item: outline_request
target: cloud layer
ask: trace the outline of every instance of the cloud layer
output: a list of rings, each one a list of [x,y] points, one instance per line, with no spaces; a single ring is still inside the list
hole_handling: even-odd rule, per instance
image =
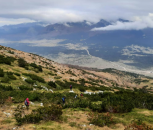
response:
[[[139,30],[147,28],[153,28],[153,14],[150,13],[148,16],[140,18],[138,20],[131,22],[124,22],[118,21],[114,23],[111,25],[104,27],[97,28],[93,28],[92,31],[98,31],[113,30]]]
[[[135,20],[148,15],[148,14],[153,12],[152,5],[153,5],[153,1],[151,0],[147,0],[147,2],[143,0],[108,0],[110,1],[102,0],[73,0],[66,2],[68,1],[62,0],[48,0],[44,1],[40,0],[8,0],[3,1],[1,0],[0,3],[0,26],[7,24],[14,24],[28,22],[39,21],[49,23],[57,23],[76,22],[80,22],[85,20],[89,22],[93,22],[95,23],[99,21],[100,19],[113,20],[113,21],[119,18],[127,19],[130,20],[135,21]],[[128,26],[118,22],[117,21],[116,26],[125,26],[123,27],[118,27],[121,28],[128,28],[129,24]],[[104,29],[111,30],[110,28],[115,28],[113,27],[108,27]],[[135,26],[134,25],[134,23],[132,23],[133,25],[129,25],[131,26]]]
[[[136,45],[132,45],[130,46],[126,46],[122,51],[122,55],[135,56],[145,56],[147,54],[152,55],[153,53],[153,48],[140,46]]]
[[[63,39],[58,39],[48,40],[44,39],[40,40],[25,40],[15,41],[11,41],[0,39],[0,44],[11,44],[15,43],[26,44],[31,44],[31,46],[37,46],[42,47],[40,46],[45,47],[50,47],[63,46],[62,44],[58,44],[63,41],[65,40]]]
[[[39,40],[25,40],[15,41],[11,41],[0,39],[0,44],[11,44],[15,43],[24,44],[29,44],[29,46],[33,46],[44,47],[64,47],[71,50],[83,50],[87,51],[87,54],[90,55],[88,50],[88,46],[84,46],[82,43],[72,44],[73,43],[60,44],[60,42],[66,41],[63,39],[55,39],[49,40],[45,39]]]

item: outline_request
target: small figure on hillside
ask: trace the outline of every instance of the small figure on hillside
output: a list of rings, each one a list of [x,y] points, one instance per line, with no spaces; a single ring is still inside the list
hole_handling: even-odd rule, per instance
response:
[[[65,99],[66,99],[65,95],[62,99],[63,104],[65,104]]]
[[[77,98],[78,94],[76,94],[75,96],[75,100]]]
[[[83,94],[81,92],[80,96],[83,97]]]
[[[72,91],[72,85],[70,85],[70,91]]]
[[[29,103],[29,98],[26,98],[25,103],[27,110],[29,110],[29,105],[30,101]]]

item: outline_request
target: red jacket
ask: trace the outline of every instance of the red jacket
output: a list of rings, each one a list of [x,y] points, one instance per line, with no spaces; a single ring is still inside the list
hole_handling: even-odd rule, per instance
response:
[[[26,98],[27,104],[28,106],[30,104],[29,99],[30,98]]]

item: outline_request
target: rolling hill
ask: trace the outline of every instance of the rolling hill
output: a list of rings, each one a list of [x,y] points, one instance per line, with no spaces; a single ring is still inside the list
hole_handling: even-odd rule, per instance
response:
[[[84,129],[88,130],[103,129],[124,129],[137,128],[141,125],[142,129],[148,126],[152,129],[153,120],[152,116],[153,114],[151,110],[153,109],[152,100],[152,90],[153,78],[142,75],[110,68],[106,69],[98,69],[58,63],[38,55],[17,50],[4,46],[0,46],[0,103],[1,107],[0,114],[0,129],[62,129]],[[30,98],[30,105],[29,110],[26,110],[24,106],[24,101],[26,98]],[[66,96],[66,103],[62,105],[62,97]],[[69,85],[73,85],[73,91],[70,91]],[[74,98],[76,94],[78,94],[78,98]],[[83,92],[83,97],[79,95]],[[134,120],[134,124],[130,122]],[[140,120],[144,123],[141,124]]]

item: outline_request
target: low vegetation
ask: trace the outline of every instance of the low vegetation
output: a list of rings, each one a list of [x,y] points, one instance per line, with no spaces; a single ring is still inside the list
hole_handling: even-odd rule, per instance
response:
[[[12,129],[13,126],[20,127],[28,126],[29,129],[61,129],[65,127],[68,129],[102,129],[105,127],[112,129],[118,129],[117,125],[121,124],[123,129],[128,130],[132,129],[143,130],[153,130],[153,102],[152,104],[153,95],[151,92],[151,86],[148,86],[153,82],[151,78],[147,78],[141,75],[133,74],[135,73],[121,72],[116,70],[110,69],[101,70],[104,72],[116,74],[120,76],[129,75],[127,76],[134,77],[131,82],[143,85],[139,88],[132,88],[124,86],[121,86],[115,82],[108,79],[102,79],[98,76],[93,73],[88,72],[84,70],[81,71],[85,76],[90,75],[91,77],[79,77],[72,68],[64,71],[59,69],[45,61],[45,59],[41,59],[41,63],[45,65],[39,65],[34,62],[29,64],[25,59],[21,58],[16,59],[12,57],[4,56],[0,55],[0,62],[1,66],[0,71],[0,104],[2,112],[1,115],[6,114],[7,118],[0,118],[1,125],[11,125],[12,127],[7,129]],[[30,102],[29,110],[26,109],[24,102],[26,98],[29,98]],[[10,118],[5,111],[9,111],[10,110],[12,111],[12,115]],[[15,54],[15,50],[11,50],[7,53],[14,55]],[[65,102],[61,101],[64,96],[65,98]],[[34,57],[38,55],[33,55],[33,59],[38,59]],[[72,85],[72,91],[70,91],[70,85]],[[0,129],[4,129],[4,127],[0,125]],[[109,83],[112,85],[105,84],[105,82]],[[64,77],[60,74],[67,75]],[[37,127],[31,128],[31,127],[35,126]],[[93,76],[95,78],[90,78]],[[79,95],[82,93],[84,95]],[[66,78],[66,76],[70,76]]]
[[[40,108],[32,110],[33,111],[29,114],[25,115],[24,111],[24,107],[20,105],[19,104],[15,110],[14,115],[18,125],[22,125],[24,123],[39,123],[41,120],[48,121],[50,120],[57,121],[59,120],[62,114],[62,107],[58,105],[52,104],[51,106],[45,107]]]

